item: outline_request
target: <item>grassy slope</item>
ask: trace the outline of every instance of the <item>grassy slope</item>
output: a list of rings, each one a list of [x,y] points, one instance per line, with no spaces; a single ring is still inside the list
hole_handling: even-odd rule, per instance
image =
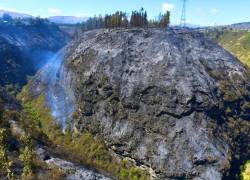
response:
[[[13,179],[41,180],[46,179],[61,180],[64,176],[62,171],[56,167],[48,166],[45,162],[40,160],[35,154],[32,154],[32,169],[27,176],[22,176],[23,171],[25,167],[25,164],[22,157],[24,157],[23,150],[26,147],[22,141],[21,133],[16,129],[11,127],[9,120],[13,120],[19,123],[20,117],[20,113],[17,111],[4,108],[5,103],[0,97],[0,175],[0,179],[6,179],[7,174],[11,175]],[[29,153],[34,152],[33,144],[29,144],[32,149],[29,149]],[[19,145],[13,145],[13,142],[18,142]],[[7,168],[6,163],[10,164],[9,165],[7,170],[6,166]],[[25,156],[27,161],[28,156]],[[1,166],[5,166],[3,169]],[[2,138],[5,136],[7,138]]]
[[[243,31],[237,32],[227,31],[220,40],[220,44],[224,47],[231,52],[236,55],[237,59],[238,57],[242,62],[248,66],[250,66],[250,32]]]
[[[209,33],[209,36],[216,40],[217,41],[226,49],[236,56],[240,61],[250,67],[250,32],[246,31],[237,31],[229,30],[225,29],[227,30],[214,30],[214,31]]]

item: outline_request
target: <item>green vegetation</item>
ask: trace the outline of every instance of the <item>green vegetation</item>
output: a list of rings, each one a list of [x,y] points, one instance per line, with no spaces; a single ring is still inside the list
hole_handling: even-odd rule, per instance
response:
[[[241,175],[241,179],[244,180],[249,180],[250,178],[250,161],[247,161],[243,167],[242,168]]]
[[[5,85],[5,89],[8,93],[9,95],[15,97],[20,91],[21,90],[19,84],[11,85],[13,84],[7,84],[9,85]]]
[[[5,129],[0,129],[0,168],[1,166],[0,173],[0,177],[3,176],[7,176],[8,179],[13,179],[13,172],[12,165],[13,163],[9,158],[7,154],[7,130]]]
[[[140,179],[143,180],[150,179],[147,177],[149,176],[145,174],[136,167],[131,166],[131,165],[127,159],[123,159],[122,162],[122,167],[120,171],[119,178],[122,179],[127,180],[125,179],[138,180]]]
[[[244,84],[244,80],[237,74],[231,74],[231,78],[221,72],[213,70],[206,69],[210,76],[218,80],[219,84],[219,89],[222,94],[223,101],[219,105],[219,110],[223,115],[228,122],[227,130],[232,129],[236,129],[242,134],[235,136],[232,134],[231,138],[236,139],[241,138],[241,148],[247,153],[249,148],[247,143],[245,144],[244,142],[248,142],[247,138],[249,133],[249,126],[248,121],[249,123],[250,104],[249,100],[250,94],[242,84]],[[249,161],[242,167],[241,174],[241,180],[249,180],[250,168],[250,163]],[[222,122],[223,122],[223,118],[219,119],[218,114],[215,114],[215,118]],[[233,176],[238,178],[240,174],[233,174]],[[206,67],[205,63],[203,67]],[[234,164],[231,165],[234,166]]]
[[[30,134],[32,138],[49,144],[53,144],[53,150],[58,154],[64,155],[69,157],[71,161],[78,163],[83,163],[89,167],[93,167],[103,172],[107,172],[112,175],[117,177],[122,180],[130,180],[144,180],[149,179],[149,175],[143,170],[137,167],[131,163],[125,163],[114,157],[105,145],[104,141],[98,136],[95,137],[91,134],[87,132],[81,133],[82,134],[70,130],[70,127],[64,134],[61,128],[52,117],[49,109],[45,105],[45,100],[44,96],[39,96],[38,98],[33,100],[24,102],[23,106],[23,110],[21,114],[21,122],[23,129]],[[22,96],[18,96],[22,99],[27,99]],[[25,91],[23,93],[27,95]]]
[[[243,63],[249,66],[250,66],[250,32],[244,31],[235,31],[237,32],[231,31],[225,31],[221,37],[220,39],[220,43],[223,47],[231,52],[236,55],[236,57],[240,59]]]
[[[159,13],[158,19],[150,20],[148,20],[147,12],[142,8],[138,11],[132,11],[131,15],[129,20],[128,14],[126,12],[118,11],[113,14],[106,14],[103,18],[101,15],[92,17],[87,20],[87,21],[83,23],[83,28],[82,28],[84,31],[89,30],[103,28],[117,28],[126,27],[124,28],[133,27],[157,27],[166,28],[169,26],[170,22],[170,11],[168,11],[164,14]]]
[[[32,175],[34,172],[35,164],[34,164],[36,156],[32,142],[32,140],[30,136],[22,136],[21,139],[23,146],[24,146],[22,150],[21,151],[20,158],[23,162],[24,166],[22,175],[24,178],[27,177],[32,176]]]
[[[238,100],[240,96],[239,97],[236,91],[238,91],[234,89],[232,85],[233,84],[230,84],[226,81],[222,81],[224,80],[220,81],[219,87],[222,92],[224,93],[223,96],[223,100],[226,102],[234,102]]]
[[[56,167],[50,167],[44,162],[38,159],[35,153],[34,148],[34,139],[27,134],[20,136],[20,134],[12,129],[9,120],[15,120],[16,122],[20,122],[20,113],[14,110],[5,109],[4,104],[5,103],[0,97],[0,168],[0,179],[6,178],[10,180],[14,179],[35,180],[51,179],[54,180],[62,180],[64,176],[63,172]],[[18,150],[12,149],[9,142],[12,140],[20,142],[21,148]],[[22,167],[22,174],[19,174],[13,170],[18,167],[18,168]]]
[[[221,44],[222,46],[233,54],[243,63],[250,67],[250,33],[249,31],[241,30],[236,31],[236,30],[229,29],[223,28],[219,28],[221,29],[215,29],[209,32],[208,35],[210,37]]]
[[[0,168],[1,166],[0,173],[0,177],[6,176],[9,179],[13,179],[13,166],[12,168],[13,163],[10,159],[7,153],[8,143],[8,141],[10,137],[10,132],[8,128],[8,125],[5,120],[5,114],[4,103],[2,99],[0,97]]]

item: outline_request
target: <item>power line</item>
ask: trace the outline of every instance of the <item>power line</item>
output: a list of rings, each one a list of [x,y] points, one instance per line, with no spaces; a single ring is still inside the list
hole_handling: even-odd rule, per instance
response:
[[[186,25],[186,6],[187,0],[182,0],[183,2],[182,14],[181,17],[180,26],[185,27]]]

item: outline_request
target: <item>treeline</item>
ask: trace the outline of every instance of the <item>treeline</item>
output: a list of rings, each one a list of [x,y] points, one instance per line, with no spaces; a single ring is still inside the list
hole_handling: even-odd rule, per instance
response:
[[[143,28],[152,27],[157,27],[166,28],[169,26],[170,22],[170,12],[168,11],[164,14],[160,14],[157,19],[152,20],[148,20],[148,16],[146,11],[142,8],[138,11],[132,11],[131,16],[129,16],[126,12],[118,11],[113,14],[107,14],[103,17],[102,15],[96,16],[90,18],[85,22],[83,24],[83,29],[84,31],[89,30],[103,28],[120,28],[125,27],[123,28],[134,27],[145,27]]]
[[[13,18],[9,15],[7,14],[3,14],[2,18],[1,16],[0,19],[0,25],[7,25],[24,26],[22,25],[29,26],[33,26],[40,27],[42,26],[55,25],[49,21],[49,20],[45,18],[46,19],[38,17],[34,18]]]

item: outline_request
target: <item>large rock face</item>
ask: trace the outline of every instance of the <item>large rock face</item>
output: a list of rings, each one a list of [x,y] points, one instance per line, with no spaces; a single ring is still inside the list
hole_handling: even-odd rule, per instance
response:
[[[72,44],[65,50],[64,60],[59,66],[41,71],[33,81],[31,90],[34,94],[45,92],[50,103],[52,94],[60,99],[60,107],[74,103],[74,109],[80,117],[73,121],[76,128],[81,131],[87,130],[94,134],[101,135],[104,139],[109,148],[113,149],[115,153],[122,157],[128,157],[134,159],[137,165],[144,165],[152,168],[159,179],[220,179],[232,175],[235,165],[245,158],[249,157],[249,129],[250,125],[249,82],[249,75],[245,67],[234,57],[219,46],[206,39],[199,33],[184,29],[156,30],[132,29],[128,30],[98,30],[84,33],[79,41]],[[47,76],[50,70],[54,78]],[[71,93],[67,97],[67,92]],[[62,94],[66,94],[63,99]]]

